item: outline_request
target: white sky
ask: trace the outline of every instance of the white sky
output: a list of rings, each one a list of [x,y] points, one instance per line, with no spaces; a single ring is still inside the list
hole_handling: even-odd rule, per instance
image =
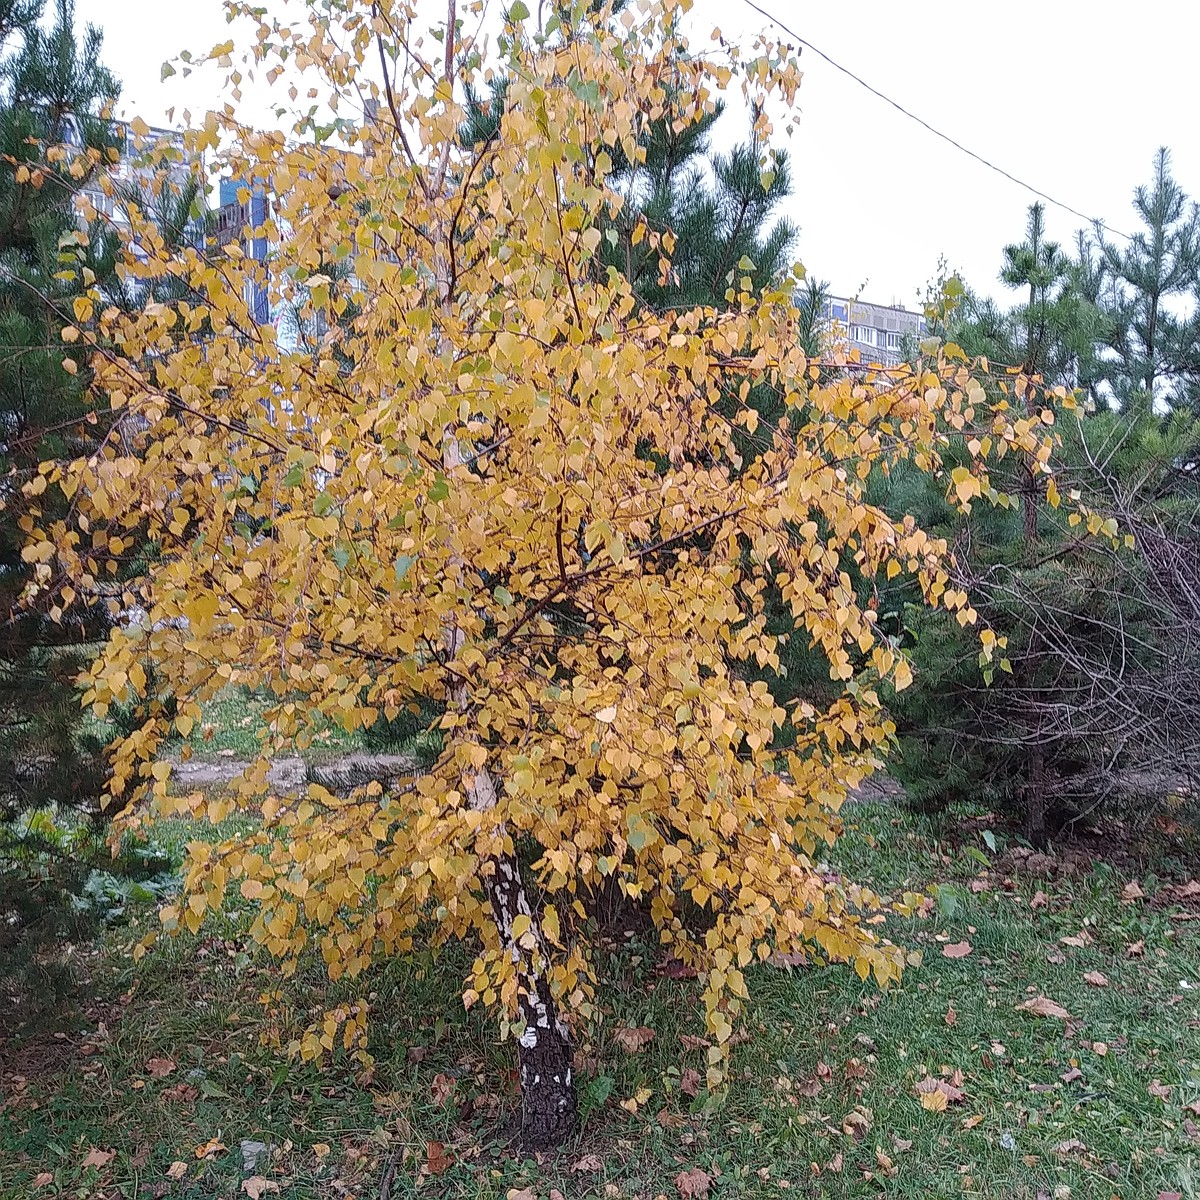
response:
[[[1152,156],[1160,143],[1171,147],[1176,177],[1190,194],[1200,199],[1200,148],[1196,136],[1195,53],[1200,37],[1200,6],[1185,0],[1143,0],[1134,8],[1085,0],[1008,0],[1003,6],[974,0],[857,0],[853,3],[764,0],[762,7],[881,91],[976,152],[1058,199],[1130,233],[1135,229],[1130,200],[1134,185],[1149,178]],[[834,292],[912,308],[942,255],[978,290],[1002,294],[996,279],[1003,244],[1020,239],[1033,196],[928,133],[807,51],[802,53],[801,124],[789,142],[796,192],[784,209],[800,226],[799,254],[811,273],[831,281]],[[199,114],[221,99],[196,76],[159,81],[161,64],[185,48],[200,52],[231,36],[218,0],[77,0],[77,20],[99,25],[105,32],[104,60],[123,82],[122,113],[162,125],[169,106]],[[745,46],[768,23],[740,0],[695,0],[695,25],[707,35],[713,25]],[[1048,205],[1050,234],[1069,244],[1080,219]],[[731,114],[728,134],[740,133]]]

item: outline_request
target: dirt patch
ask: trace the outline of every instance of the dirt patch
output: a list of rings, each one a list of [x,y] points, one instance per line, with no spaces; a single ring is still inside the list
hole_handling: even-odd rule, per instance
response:
[[[877,772],[866,779],[857,787],[849,790],[846,799],[847,804],[870,803],[888,805],[897,805],[902,803],[905,794],[903,786],[893,778],[882,772]]]
[[[318,762],[307,762],[307,779],[337,793],[346,793],[375,780],[387,786],[425,771],[420,762],[412,755],[356,753]]]
[[[297,755],[282,756],[272,760],[267,772],[267,780],[272,789],[282,793],[299,793],[311,782],[338,794],[346,794],[375,780],[387,787],[422,770],[419,760],[409,755],[356,753],[321,761],[307,761]],[[229,785],[252,765],[251,760],[222,755],[171,762],[173,785],[180,790],[217,788]]]

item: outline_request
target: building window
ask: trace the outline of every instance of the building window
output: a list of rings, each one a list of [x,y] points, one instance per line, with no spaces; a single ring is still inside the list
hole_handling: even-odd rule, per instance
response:
[[[898,332],[887,332],[886,337],[886,349],[900,351],[902,344],[902,334]]]
[[[857,343],[873,347],[878,346],[877,336],[877,332],[873,327],[861,325],[853,325],[851,328],[851,340]]]

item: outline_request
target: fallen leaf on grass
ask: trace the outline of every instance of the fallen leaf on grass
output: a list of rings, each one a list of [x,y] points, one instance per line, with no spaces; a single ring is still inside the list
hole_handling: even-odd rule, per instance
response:
[[[214,1138],[203,1144],[196,1147],[194,1152],[196,1159],[206,1159],[226,1151],[227,1147],[217,1139]]]
[[[444,1105],[454,1092],[456,1085],[456,1081],[439,1072],[434,1076],[430,1091],[430,1098],[435,1106]]]
[[[961,1125],[965,1129],[972,1129],[982,1123],[983,1119],[982,1115],[973,1115],[962,1119]]]
[[[1200,1100],[1196,1100],[1184,1105],[1184,1109],[1197,1115],[1200,1115]]]
[[[1057,1143],[1054,1148],[1054,1153],[1060,1157],[1067,1157],[1073,1154],[1083,1154],[1087,1153],[1087,1147],[1081,1140],[1072,1138]]]
[[[683,1200],[698,1200],[708,1195],[711,1176],[701,1168],[696,1167],[679,1173],[675,1179],[675,1184],[678,1191]]]
[[[1066,1020],[1070,1019],[1070,1014],[1065,1008],[1056,1002],[1042,995],[1039,995],[1015,1006],[1019,1010],[1027,1011],[1035,1015],[1045,1017],[1051,1017]]]
[[[960,942],[945,944],[942,949],[943,956],[950,959],[959,959],[965,957],[971,953],[973,948],[971,944],[965,940]]]
[[[1125,952],[1127,957],[1140,957],[1144,954],[1145,948],[1145,941],[1140,939],[1128,945]]]
[[[1183,1127],[1189,1138],[1194,1141],[1200,1142],[1200,1127],[1189,1118],[1185,1117],[1183,1121]]]
[[[556,1188],[551,1188],[549,1194],[549,1200],[565,1200],[565,1198],[560,1190]]]
[[[631,1054],[640,1052],[655,1036],[654,1030],[648,1027],[623,1027],[617,1029],[614,1034],[614,1039],[626,1052]]]
[[[632,1115],[636,1115],[638,1109],[648,1101],[652,1095],[652,1089],[644,1087],[637,1090],[635,1095],[619,1102],[619,1106]]]
[[[1091,1044],[1093,1052],[1102,1057],[1106,1056],[1108,1052],[1108,1044],[1098,1041]]]
[[[680,1090],[686,1095],[693,1098],[697,1096],[702,1084],[702,1080],[698,1071],[693,1068],[687,1068],[682,1074],[680,1082]]]
[[[1030,902],[1029,906],[1031,910],[1035,910],[1047,907],[1048,903],[1048,897],[1044,891],[1038,890]]]
[[[685,1049],[691,1051],[708,1048],[710,1044],[707,1039],[695,1035],[681,1034],[679,1040]]]
[[[115,1156],[115,1151],[110,1150],[106,1151],[95,1148],[90,1148],[88,1153],[80,1165],[82,1170],[91,1167],[98,1169],[104,1168]]]
[[[867,1073],[866,1065],[856,1058],[851,1058],[846,1063],[844,1069],[844,1074],[847,1079],[852,1079],[865,1078]]]
[[[1171,1086],[1163,1084],[1157,1077],[1147,1088],[1148,1094],[1165,1100],[1169,1100],[1171,1096]]]
[[[443,1143],[431,1140],[427,1145],[426,1160],[421,1169],[423,1173],[435,1176],[443,1174],[454,1162],[453,1156],[448,1153]]]
[[[187,1165],[185,1162],[176,1160],[167,1168],[166,1173],[167,1177],[176,1180],[182,1179],[186,1173],[187,1169]]]
[[[1083,1073],[1078,1067],[1073,1067],[1060,1076],[1063,1082],[1069,1083],[1083,1078]]]
[[[180,1082],[164,1089],[160,1095],[165,1100],[189,1102],[195,1101],[199,1094],[195,1087],[186,1083]]]
[[[531,1186],[522,1189],[510,1188],[506,1194],[506,1200],[537,1200],[536,1194]]]
[[[839,1173],[843,1170],[844,1162],[844,1155],[839,1151],[830,1161],[827,1165],[826,1169],[834,1173]]]
[[[767,960],[769,965],[779,968],[794,969],[792,968],[807,966],[809,962],[808,956],[802,951],[795,951],[787,953],[776,951]]]
[[[596,1154],[589,1154],[576,1161],[570,1168],[572,1173],[593,1172],[600,1172],[603,1167],[602,1161]]]
[[[876,1162],[882,1173],[889,1178],[894,1177],[897,1173],[897,1169],[894,1165],[893,1160],[881,1148],[877,1147],[875,1151]]]
[[[1083,977],[1086,983],[1094,987],[1101,988],[1109,986],[1109,981],[1108,977],[1098,970],[1093,970],[1084,973]]]
[[[678,979],[689,979],[696,978],[698,973],[696,968],[677,959],[668,959],[656,964],[655,973],[665,978]]]
[[[153,1057],[146,1061],[146,1068],[149,1075],[153,1078],[162,1078],[173,1072],[176,1068],[176,1062],[168,1057]]]
[[[1160,1191],[1157,1196],[1157,1200],[1182,1200],[1182,1193],[1178,1192],[1172,1192]]]
[[[843,1121],[842,1132],[851,1138],[856,1143],[864,1140],[872,1125],[871,1117],[863,1109],[856,1108],[847,1114]]]
[[[243,1180],[241,1186],[241,1191],[247,1195],[251,1200],[261,1200],[261,1197],[268,1193],[277,1193],[281,1190],[279,1183],[267,1179],[259,1174]]]
[[[948,1103],[957,1103],[965,1098],[965,1092],[953,1083],[927,1076],[916,1083],[914,1089],[920,1098],[923,1107],[931,1111],[944,1111]]]
[[[957,1018],[957,1014],[952,1004],[948,1006],[944,1019],[947,1026],[953,1026],[956,1022]]]
[[[957,1068],[952,1071],[948,1068],[943,1066],[940,1073],[944,1077],[948,1078],[953,1086],[953,1090],[961,1089],[964,1083],[964,1074],[962,1070]]]
[[[1145,894],[1137,880],[1130,880],[1124,887],[1121,894],[1123,901],[1131,901],[1144,898]]]
[[[54,1175],[50,1172],[42,1171],[33,1179],[33,1187],[41,1187],[54,1182]]]
[[[329,1144],[321,1143],[316,1143],[311,1146],[314,1155],[319,1162],[329,1155],[331,1148]]]
[[[1094,940],[1085,928],[1076,935],[1067,935],[1059,939],[1060,944],[1075,948],[1083,948],[1091,944]]]
[[[905,1140],[893,1134],[892,1137],[893,1146],[897,1153],[901,1153],[911,1149],[913,1144],[912,1140]]]

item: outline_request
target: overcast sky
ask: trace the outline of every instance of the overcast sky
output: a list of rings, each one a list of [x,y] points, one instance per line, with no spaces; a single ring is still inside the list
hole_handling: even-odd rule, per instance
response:
[[[1200,39],[1200,6],[1185,0],[1143,0],[1136,6],[1097,5],[1093,0],[1010,0],[1002,6],[973,0],[926,0],[919,4],[866,0],[836,4],[765,0],[763,6],[818,48],[940,130],[1048,194],[1125,232],[1134,230],[1131,190],[1149,177],[1153,152],[1163,143],[1172,149],[1176,176],[1190,194],[1200,197],[1195,60]],[[801,228],[799,252],[810,272],[830,281],[835,292],[912,308],[943,255],[975,288],[1000,295],[996,278],[1002,245],[1020,237],[1031,195],[940,140],[805,50],[801,124],[788,143],[797,188],[785,211]],[[201,113],[218,99],[198,78],[160,80],[160,65],[183,49],[206,50],[230,35],[218,0],[77,0],[77,17],[105,29],[105,60],[123,82],[122,112],[161,125],[169,106]],[[740,0],[696,0],[695,23],[707,35],[714,24],[744,45],[768,23]],[[1080,219],[1048,205],[1050,232],[1070,243]]]

